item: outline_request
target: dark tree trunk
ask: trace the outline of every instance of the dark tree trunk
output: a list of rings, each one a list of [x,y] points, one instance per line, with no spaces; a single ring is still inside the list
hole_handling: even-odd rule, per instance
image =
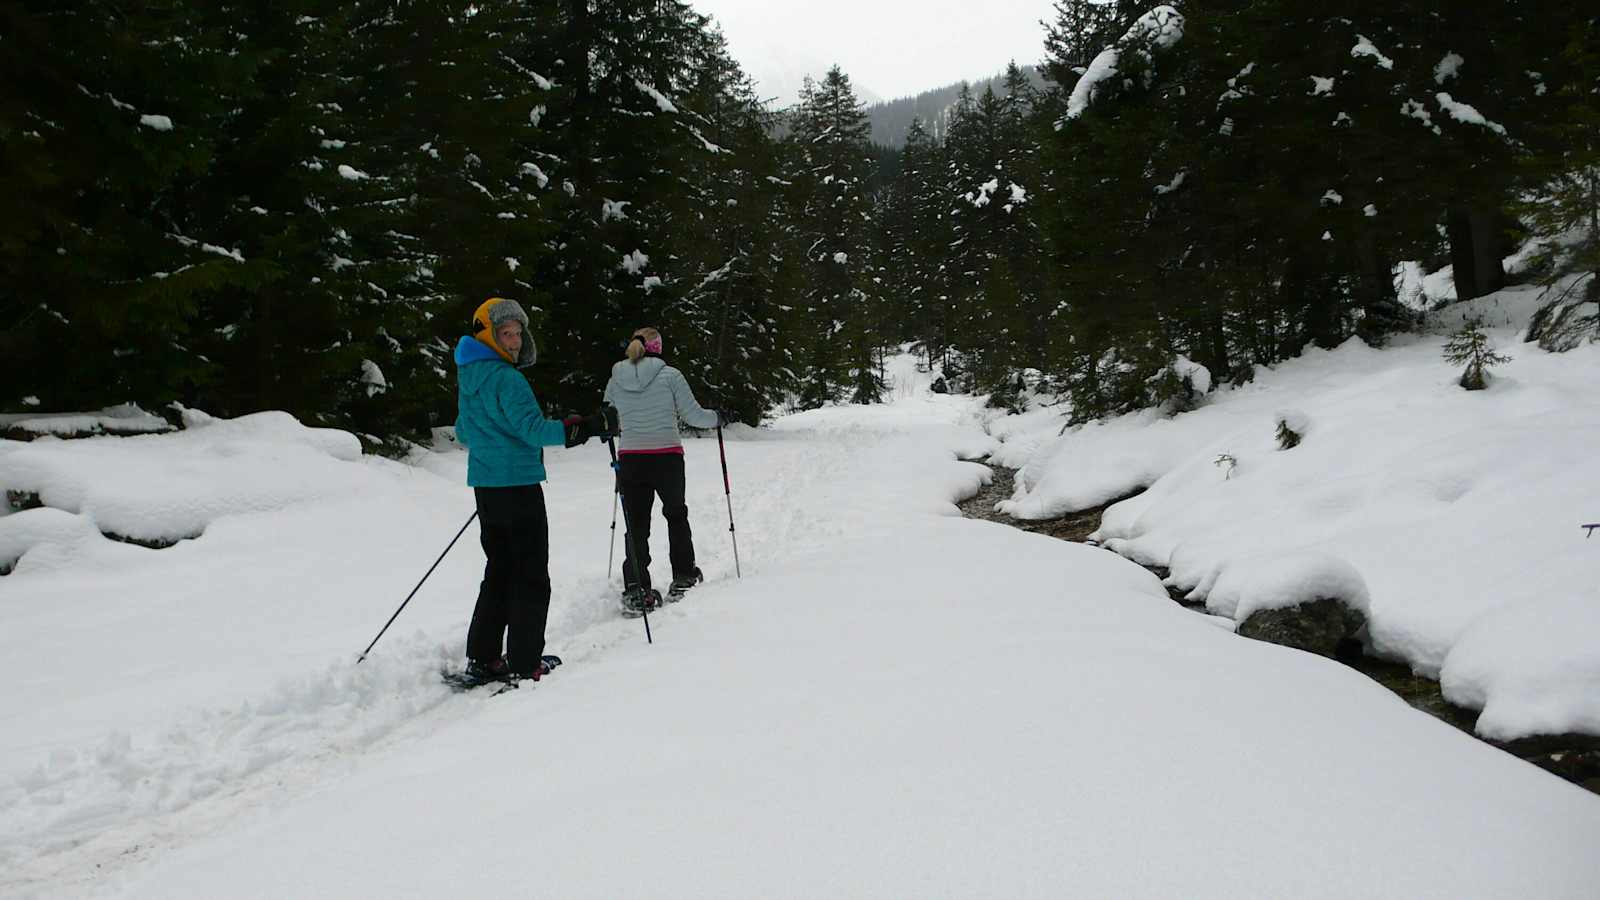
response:
[[[1506,250],[1502,229],[1503,217],[1498,211],[1479,208],[1455,207],[1448,211],[1446,227],[1458,301],[1485,295],[1505,287],[1506,278],[1501,260]]]
[[[1463,207],[1453,207],[1446,214],[1446,235],[1450,245],[1450,255],[1453,268],[1457,299],[1469,299],[1480,295],[1476,281],[1477,267],[1470,211]]]
[[[1506,277],[1502,260],[1508,251],[1504,228],[1505,223],[1503,215],[1496,210],[1475,209],[1471,214],[1475,261],[1476,261],[1475,281],[1480,290],[1480,295],[1500,290],[1506,286]]]

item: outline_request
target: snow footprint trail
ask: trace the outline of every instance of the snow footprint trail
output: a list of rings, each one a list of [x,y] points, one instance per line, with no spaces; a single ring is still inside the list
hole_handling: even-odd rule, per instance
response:
[[[116,731],[82,750],[59,750],[0,790],[0,895],[28,894],[47,884],[58,891],[63,880],[111,869],[117,864],[201,832],[268,795],[289,794],[323,779],[373,749],[434,731],[459,718],[471,715],[488,696],[458,696],[439,680],[438,671],[460,658],[460,639],[452,643],[418,634],[407,637],[391,634],[383,647],[358,666],[343,658],[319,671],[285,679],[263,696],[231,706],[192,711],[159,729],[144,732]],[[590,611],[591,626],[567,639],[566,662],[579,662],[616,644],[637,639],[633,623]],[[597,609],[603,601],[598,597],[582,606]]]
[[[51,858],[150,819],[171,816],[205,800],[238,791],[253,778],[289,763],[361,750],[446,701],[451,695],[434,674],[450,656],[444,645],[413,639],[390,648],[391,654],[357,667],[343,661],[313,673],[282,681],[268,695],[231,707],[195,711],[150,734],[116,730],[97,744],[79,750],[57,749],[47,760],[0,791],[0,867],[8,871],[0,887],[13,887],[57,866],[76,863]]]

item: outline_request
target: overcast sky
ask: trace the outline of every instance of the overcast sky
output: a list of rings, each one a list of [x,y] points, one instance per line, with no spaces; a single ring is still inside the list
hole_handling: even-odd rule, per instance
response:
[[[835,62],[846,72],[861,99],[894,99],[955,82],[999,74],[1008,62],[1037,63],[1043,56],[1044,29],[1038,22],[1054,17],[1051,0],[688,0],[694,8],[720,22],[733,57],[756,79],[759,95],[781,107],[793,102],[805,74],[819,79]]]

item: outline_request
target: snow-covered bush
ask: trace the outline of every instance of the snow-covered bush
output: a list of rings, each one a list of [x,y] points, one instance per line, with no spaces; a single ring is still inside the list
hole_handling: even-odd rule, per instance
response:
[[[1153,403],[1171,413],[1186,412],[1196,408],[1210,389],[1212,381],[1209,370],[1179,354],[1148,381]]]

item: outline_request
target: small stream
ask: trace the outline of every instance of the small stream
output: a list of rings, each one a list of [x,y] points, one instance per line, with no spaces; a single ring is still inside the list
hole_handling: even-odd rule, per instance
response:
[[[1084,542],[1098,529],[1104,509],[1128,497],[1120,497],[1100,506],[1048,520],[1019,520],[995,511],[994,504],[1012,497],[1016,470],[992,464],[986,459],[975,460],[990,467],[994,478],[976,494],[958,504],[964,516],[1006,524],[1028,532],[1039,533],[1074,542]],[[1473,729],[1477,713],[1446,701],[1437,681],[1413,673],[1408,666],[1362,654],[1357,646],[1348,653],[1340,653],[1337,660],[1363,673],[1399,696],[1409,705],[1440,720],[1477,739]],[[1600,736],[1569,734],[1526,738],[1508,742],[1484,741],[1592,792],[1600,795]],[[1168,588],[1169,597],[1186,608],[1204,613],[1204,604],[1185,599],[1182,592]],[[1160,568],[1146,567],[1163,579],[1168,574]]]

